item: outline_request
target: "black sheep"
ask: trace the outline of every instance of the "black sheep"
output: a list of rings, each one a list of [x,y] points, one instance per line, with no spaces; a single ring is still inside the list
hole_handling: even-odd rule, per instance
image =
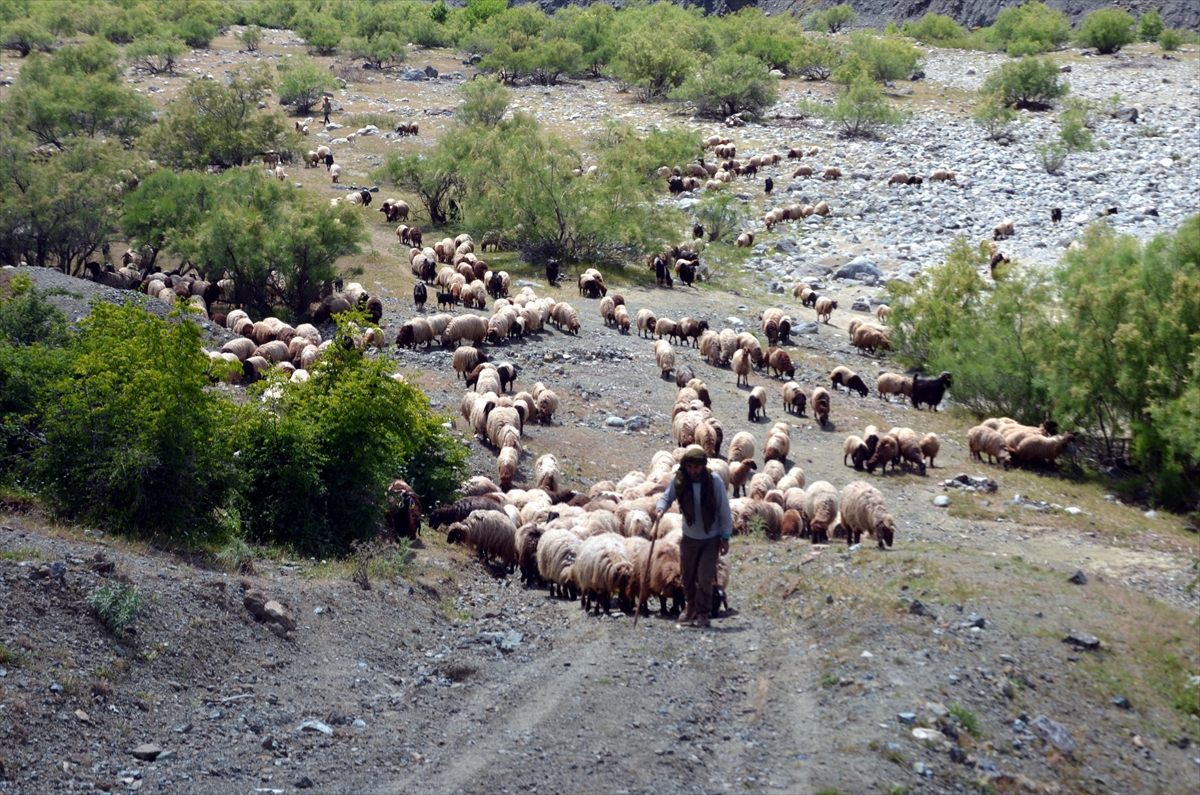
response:
[[[453,307],[457,303],[456,298],[452,292],[437,292],[436,294],[439,309],[444,307]]]
[[[946,389],[952,386],[952,375],[948,372],[943,372],[936,378],[924,378],[918,375],[914,375],[912,381],[911,401],[914,407],[919,409],[922,403],[930,406],[931,410],[936,412],[937,405],[941,403]]]
[[[687,286],[692,286],[694,282],[696,269],[694,265],[690,263],[681,261],[677,265],[677,269],[680,280],[684,282]]]
[[[669,191],[672,195],[676,195],[684,191],[684,183],[682,177],[674,176],[668,179],[668,185]]]
[[[508,387],[514,383],[518,372],[516,365],[510,362],[501,362],[495,365],[499,378],[502,393],[506,391]]]
[[[699,239],[703,237],[705,233],[704,227],[698,223],[693,226],[692,234],[694,238]]]
[[[363,189],[359,191],[361,196],[363,206],[370,206],[372,199],[370,191]]]
[[[559,262],[553,258],[546,261],[545,269],[546,279],[550,286],[556,286],[559,280]]]
[[[773,179],[768,176],[765,181],[764,192],[769,195],[773,191],[774,185]]]
[[[424,283],[419,282],[414,286],[413,293],[414,306],[422,309],[427,300],[427,289]]]
[[[813,290],[802,302],[804,306],[812,308],[816,306],[815,305],[820,296]]]
[[[499,504],[496,500],[483,496],[465,497],[451,504],[436,509],[429,514],[429,526],[434,528],[444,526],[463,521],[475,510],[499,510]]]
[[[1062,221],[1062,208],[1052,208],[1050,212],[1051,212],[1051,220],[1054,225]]]
[[[334,163],[334,157],[331,152],[325,155],[325,163],[327,167],[327,171]]]

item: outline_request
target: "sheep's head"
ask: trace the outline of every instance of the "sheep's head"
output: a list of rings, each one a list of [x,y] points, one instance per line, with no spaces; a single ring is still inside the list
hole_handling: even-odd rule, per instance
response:
[[[462,543],[466,535],[466,527],[462,523],[456,522],[450,526],[447,532],[447,542],[453,544]]]
[[[887,547],[892,547],[895,531],[895,523],[893,518],[889,517],[887,519],[879,523],[875,529],[875,535],[878,541],[879,548],[883,550],[885,543]]]
[[[953,377],[949,372],[943,371],[940,375],[938,380],[942,381],[945,387],[952,387]]]

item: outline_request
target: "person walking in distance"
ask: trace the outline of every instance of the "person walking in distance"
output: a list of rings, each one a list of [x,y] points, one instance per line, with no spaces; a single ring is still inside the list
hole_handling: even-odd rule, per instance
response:
[[[328,125],[330,115],[332,108],[330,96],[326,95],[323,97],[322,108],[324,116],[324,124]]]
[[[683,535],[680,546],[682,578],[687,605],[678,623],[688,626],[709,627],[712,608],[713,586],[719,555],[727,554],[732,530],[731,511],[725,486],[719,475],[707,469],[708,456],[702,447],[693,444],[686,448],[678,471],[657,503],[652,517],[656,522],[677,499],[683,518]]]

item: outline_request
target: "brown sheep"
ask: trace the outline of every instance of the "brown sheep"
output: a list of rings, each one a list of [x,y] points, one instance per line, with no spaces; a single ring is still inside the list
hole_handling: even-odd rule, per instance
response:
[[[815,308],[818,320],[827,324],[830,322],[832,311],[838,307],[837,301],[831,299],[823,296],[816,301]]]
[[[856,348],[874,354],[878,351],[890,350],[890,341],[886,329],[872,324],[863,324],[854,331],[853,343]]]
[[[821,179],[830,180],[836,180],[842,177],[843,175],[840,169],[836,167],[829,167],[825,169]]]
[[[744,385],[749,386],[749,382],[748,378],[751,370],[751,360],[748,348],[742,348],[734,352],[732,359],[732,367],[736,376],[736,385],[740,386]]]
[[[782,392],[785,411],[789,411],[794,413],[798,416],[806,416],[805,411],[807,400],[807,395],[796,381],[788,381],[783,385]]]
[[[768,349],[767,354],[768,370],[783,377],[785,375],[790,379],[794,378],[795,373],[795,369],[787,352],[779,348],[772,347]]]
[[[805,165],[801,165],[793,171],[792,178],[795,179],[802,177],[811,177],[814,172],[812,167]]]
[[[780,529],[780,533],[781,537],[800,537],[803,530],[803,520],[798,510],[790,509],[784,513]]]
[[[746,485],[750,478],[753,471],[757,469],[757,465],[751,457],[743,460],[731,462],[729,467],[730,471],[730,484],[733,488],[733,495],[736,499],[739,495],[744,496],[746,492]]]
[[[823,427],[827,424],[831,406],[831,401],[829,392],[822,387],[818,387],[813,390],[811,398],[814,414],[820,425]]]
[[[804,513],[811,533],[811,540],[813,544],[829,543],[829,532],[835,521],[838,514],[839,495],[835,487],[826,481],[818,481],[807,488],[805,494],[805,509]]]
[[[911,378],[897,374],[891,373],[882,373],[877,380],[877,390],[881,398],[885,398],[891,395],[899,395],[903,397],[911,395],[912,386],[912,382]]]
[[[892,464],[894,470],[897,465],[896,460],[899,454],[899,444],[895,437],[889,434],[879,438],[874,454],[866,463],[867,472],[873,473],[876,467],[882,465],[882,473],[886,474],[888,463]]]
[[[968,441],[970,458],[981,461],[984,454],[988,455],[988,463],[999,462],[1007,467],[1010,457],[1006,447],[1004,437],[998,432],[983,425],[972,427],[968,432]]]
[[[928,433],[919,440],[919,446],[924,458],[928,460],[928,466],[933,468],[935,459],[940,450],[940,441],[938,436],[934,433]]]
[[[1024,464],[1047,464],[1053,466],[1066,445],[1072,443],[1076,437],[1072,431],[1062,435],[1050,437],[1038,436],[1027,436],[1016,446],[1009,445],[1008,450],[1014,462]]]

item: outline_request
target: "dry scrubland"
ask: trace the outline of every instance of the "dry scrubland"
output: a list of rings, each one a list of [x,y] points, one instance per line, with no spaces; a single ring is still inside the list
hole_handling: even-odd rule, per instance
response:
[[[834,393],[830,428],[783,414],[778,380],[754,371],[749,384],[769,390],[768,423],[745,422],[746,392],[684,345],[676,356],[707,382],[727,437],[751,429],[761,446],[771,422],[792,423],[791,463],[839,487],[863,477],[882,491],[900,527],[887,551],[748,536],[734,539],[729,614],[710,632],[681,630],[666,619],[595,618],[478,562],[428,529],[409,555],[383,554],[364,564],[370,590],[362,589],[356,563],[258,557],[247,574],[230,573],[206,560],[52,523],[31,506],[11,504],[0,528],[0,785],[22,794],[84,788],[178,792],[288,791],[309,785],[322,792],[582,791],[987,792],[1193,792],[1200,775],[1198,700],[1197,538],[1177,516],[1151,516],[1109,497],[1104,481],[980,465],[968,460],[965,437],[974,420],[957,411],[917,412],[907,405]],[[629,306],[756,330],[758,311],[773,304],[808,322],[813,311],[769,290],[868,254],[888,276],[919,271],[959,230],[978,237],[1001,219],[980,210],[968,224],[938,209],[991,177],[980,167],[881,225],[879,213],[841,214],[851,204],[888,201],[883,182],[895,166],[920,173],[960,165],[953,142],[930,143],[935,128],[965,121],[968,64],[982,76],[996,57],[933,51],[926,80],[900,98],[918,117],[885,143],[845,144],[817,125],[787,122],[729,130],[701,124],[704,133],[728,133],[747,154],[804,145],[823,149],[815,160],[870,175],[797,190],[833,203],[836,216],[823,224],[759,234],[756,251],[709,250],[715,282],[664,292],[617,271],[607,277]],[[557,290],[508,254],[492,262],[579,309],[583,332],[514,342],[498,354],[519,364],[518,389],[542,380],[564,399],[554,424],[529,427],[517,485],[528,484],[537,455],[555,452],[575,488],[648,466],[654,450],[669,448],[674,385],[659,378],[650,342],[602,326],[596,303],[576,296],[571,277]],[[353,130],[367,112],[421,121],[418,138],[365,137],[336,151],[345,184],[363,184],[388,151],[426,149],[451,128],[455,80],[407,83],[361,72],[336,98],[335,121]],[[691,123],[617,93],[609,82],[517,89],[515,103],[582,146],[607,117],[641,125]],[[842,465],[842,439],[870,424],[939,433],[943,449],[929,476],[860,474]],[[808,389],[825,382],[833,365],[846,364],[872,382],[885,363],[857,355],[844,334],[854,298],[878,296],[878,288],[830,281],[825,292],[840,300],[831,324],[795,338],[796,379]],[[410,315],[412,282],[389,227],[371,207],[372,252],[349,261],[366,269],[360,282],[385,299],[384,328],[393,332]],[[1171,80],[1119,92],[1165,128],[1195,131],[1196,53],[1183,53],[1179,62],[1153,67]],[[1010,173],[1018,235],[1005,250],[1048,265],[1077,226],[1048,230],[1046,205],[1021,193],[1028,166]],[[115,638],[93,617],[82,596],[100,582],[105,563],[142,593],[147,606],[131,637]],[[395,353],[401,366],[450,415],[462,396],[445,351]],[[1182,215],[1195,210],[1195,140],[1174,171],[1154,180]],[[253,588],[280,602],[296,618],[293,632],[274,634],[243,605]],[[1100,209],[1105,191],[1124,204],[1122,184],[1067,181],[1076,194],[1067,217]],[[248,60],[224,37],[182,66],[213,74]],[[1064,52],[1084,90],[1105,97],[1106,63]],[[941,487],[942,480],[961,472],[996,479],[1000,490],[986,495]],[[262,55],[305,57],[294,36],[268,31]],[[1162,217],[1129,224],[1141,236],[1174,229],[1167,199],[1158,199]],[[411,60],[470,75],[453,52],[424,52]],[[337,196],[324,174],[292,165],[289,179]],[[788,79],[780,105],[824,93],[827,87]],[[168,102],[185,80],[146,78],[138,85]],[[1059,723],[1071,737],[1054,745],[1036,732],[1040,715]],[[473,471],[493,476],[494,455],[471,441]],[[756,209],[764,203],[760,177],[734,183]],[[1099,638],[1095,651],[1062,642],[1073,631]],[[147,742],[169,753],[141,762],[130,751]],[[1085,155],[1081,171],[1100,169],[1106,154]],[[1087,584],[1067,581],[1078,568]]]

